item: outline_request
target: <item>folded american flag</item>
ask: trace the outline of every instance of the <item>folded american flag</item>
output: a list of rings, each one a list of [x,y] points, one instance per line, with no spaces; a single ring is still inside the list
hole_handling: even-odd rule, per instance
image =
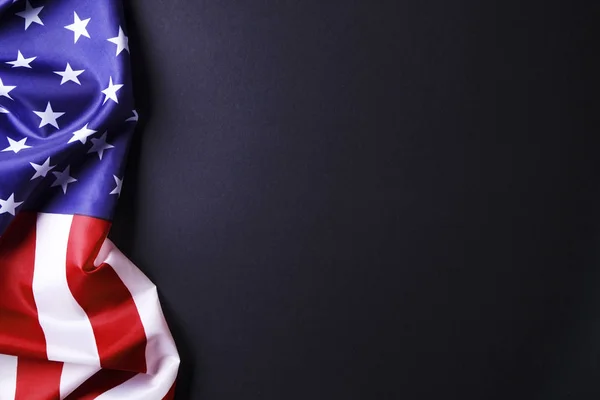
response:
[[[179,357],[161,310],[155,287],[107,238],[113,211],[121,191],[125,159],[130,139],[138,117],[133,108],[127,30],[123,20],[120,0],[0,0],[0,399],[134,399],[146,400],[172,398],[179,364]]]

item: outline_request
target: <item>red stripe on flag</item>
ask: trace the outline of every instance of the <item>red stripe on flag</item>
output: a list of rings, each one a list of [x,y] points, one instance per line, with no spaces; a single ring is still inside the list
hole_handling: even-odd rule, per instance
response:
[[[37,214],[21,212],[17,215],[0,239],[0,353],[42,359],[46,358],[46,343],[43,331],[38,320],[37,309],[34,299],[32,287],[35,257],[36,231]]]
[[[105,392],[127,381],[137,375],[135,372],[127,371],[105,370],[101,370],[91,377],[68,396],[64,400],[90,400],[94,399]]]
[[[64,363],[41,360],[28,359],[19,357],[17,363],[17,379],[15,400],[52,399],[59,399],[60,393],[60,382],[63,365]]]
[[[170,389],[168,393],[164,396],[162,400],[173,400],[175,395],[175,388],[176,384],[174,382]]]
[[[85,216],[74,216],[70,232],[67,253],[67,281],[73,296],[87,314],[93,328],[102,368],[124,370],[146,373],[146,336],[139,314],[130,292],[110,265],[105,264],[95,267],[93,263],[106,237],[110,226],[109,222]]]

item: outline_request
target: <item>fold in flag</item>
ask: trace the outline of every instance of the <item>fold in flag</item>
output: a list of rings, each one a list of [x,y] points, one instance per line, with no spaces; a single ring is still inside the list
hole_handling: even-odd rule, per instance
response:
[[[128,33],[123,18],[121,0],[0,0],[0,400],[101,399],[156,400],[172,398],[180,359],[161,310],[155,286],[107,238],[113,211],[121,191],[125,158],[137,117],[134,110],[129,59]]]

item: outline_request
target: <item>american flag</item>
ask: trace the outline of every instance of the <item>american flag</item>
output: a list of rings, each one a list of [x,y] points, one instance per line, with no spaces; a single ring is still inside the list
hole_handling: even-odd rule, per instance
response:
[[[138,117],[134,107],[129,58],[128,32],[123,20],[121,0],[0,0],[0,399],[134,399],[147,400],[172,398],[179,364],[177,351],[161,310],[155,286],[107,238],[113,211],[120,195],[128,146]]]

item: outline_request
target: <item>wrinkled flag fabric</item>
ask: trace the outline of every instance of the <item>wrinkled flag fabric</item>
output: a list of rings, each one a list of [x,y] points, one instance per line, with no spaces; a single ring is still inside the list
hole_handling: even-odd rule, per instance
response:
[[[145,400],[173,398],[179,359],[171,334],[164,318],[154,284],[116,248],[107,237],[113,212],[121,192],[126,154],[138,116],[134,104],[129,59],[128,33],[120,0],[0,0],[0,400],[93,399],[116,399]]]

